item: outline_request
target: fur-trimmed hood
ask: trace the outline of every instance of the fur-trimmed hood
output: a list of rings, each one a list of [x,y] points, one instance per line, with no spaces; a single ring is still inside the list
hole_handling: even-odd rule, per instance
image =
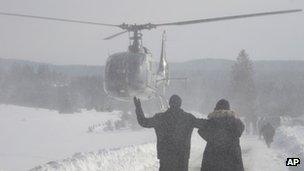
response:
[[[214,110],[213,112],[208,115],[208,119],[213,118],[228,117],[233,117],[238,118],[238,116],[234,111],[230,110]]]

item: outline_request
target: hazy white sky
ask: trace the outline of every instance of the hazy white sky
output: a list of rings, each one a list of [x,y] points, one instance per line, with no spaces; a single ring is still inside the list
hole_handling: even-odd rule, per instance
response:
[[[240,50],[245,48],[253,60],[267,59],[265,60],[277,59],[281,60],[296,59],[304,60],[304,12],[300,13],[244,19],[184,26],[172,26],[144,32],[144,43],[153,53],[158,60],[160,49],[160,37],[162,30],[167,29],[167,54],[170,61],[182,61],[200,58],[217,58],[234,59]],[[144,23],[149,22],[156,23],[232,15],[298,8],[304,9],[304,0],[182,0],[95,0],[0,0],[0,11],[7,12],[82,20],[119,24],[123,22],[134,23]],[[104,63],[109,53],[127,50],[128,42],[127,35],[122,36],[105,42],[103,38],[120,31],[116,28],[78,24],[0,16],[0,58],[13,58],[58,64],[79,64],[100,65]]]

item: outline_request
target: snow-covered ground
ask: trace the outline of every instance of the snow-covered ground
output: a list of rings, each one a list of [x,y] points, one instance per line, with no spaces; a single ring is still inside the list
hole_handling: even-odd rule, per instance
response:
[[[153,130],[131,131],[95,133],[87,133],[89,126],[103,122],[109,119],[113,119],[117,118],[118,112],[106,113],[91,111],[84,111],[80,114],[59,114],[55,111],[7,105],[0,105],[0,170],[11,171],[24,171],[44,163],[55,160],[67,158],[73,155],[77,152],[86,152],[97,151],[101,149],[106,149],[139,144],[150,142],[155,140],[155,136]]]
[[[103,113],[92,111],[84,111],[80,114],[66,115],[61,115],[54,111],[14,106],[10,106],[0,105],[0,170],[9,171],[29,170],[36,171],[48,170],[83,171],[92,171],[96,170],[101,171],[107,170],[116,171],[130,171],[157,170],[158,166],[158,161],[156,157],[155,137],[153,129],[144,129],[140,131],[130,131],[126,130],[113,132],[109,132],[87,133],[89,125],[99,124],[109,119],[115,119],[120,114],[117,112]],[[287,157],[303,157],[304,133],[303,135],[304,128],[300,126],[292,127],[283,126],[278,129],[272,148],[267,148],[264,142],[252,135],[244,135],[241,139],[242,152],[244,164],[246,171],[284,171],[289,169],[284,164]],[[205,143],[197,134],[194,129],[192,140],[191,155],[189,164],[190,170],[195,171],[199,170]]]
[[[118,149],[106,150],[101,150],[97,152],[85,153],[77,153],[70,158],[59,161],[54,161],[35,167],[30,171],[46,171],[44,170],[53,171],[57,170],[64,171],[93,171],[91,170],[100,171],[106,170],[117,171],[156,171],[158,167],[158,162],[156,158],[156,149],[154,143],[147,144],[136,146],[132,146]],[[280,155],[277,151],[267,148],[265,144],[261,141],[257,140],[256,136],[244,136],[241,141],[244,165],[246,171],[286,171],[288,170],[285,165],[285,158],[280,158]],[[205,145],[198,136],[194,135],[193,140],[189,165],[189,171],[199,171],[202,158],[203,149]]]
[[[274,138],[273,148],[277,149],[277,150],[281,151],[281,158],[294,157],[296,157],[302,159],[301,163],[302,161],[303,163],[304,155],[304,127],[302,126],[296,125],[298,126],[289,127],[291,126],[285,126],[279,127]],[[302,164],[297,167],[291,168],[291,170],[295,170],[302,171],[304,170],[304,168],[303,164]]]

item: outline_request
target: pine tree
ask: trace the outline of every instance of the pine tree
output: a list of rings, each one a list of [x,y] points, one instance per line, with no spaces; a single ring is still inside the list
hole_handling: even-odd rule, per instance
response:
[[[247,123],[253,123],[253,129],[255,129],[255,123],[257,118],[255,114],[256,102],[256,90],[254,80],[254,69],[253,64],[245,50],[241,50],[238,56],[236,61],[232,67],[231,91],[232,95],[233,103],[236,108],[242,117],[243,115],[247,121]]]

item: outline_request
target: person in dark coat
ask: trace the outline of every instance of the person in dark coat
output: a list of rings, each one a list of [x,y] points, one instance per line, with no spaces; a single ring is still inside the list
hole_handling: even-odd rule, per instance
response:
[[[273,142],[273,138],[275,134],[275,128],[269,123],[268,123],[264,125],[261,130],[263,136],[268,148],[269,148],[272,142]]]
[[[262,132],[262,128],[266,123],[265,124],[266,120],[265,117],[261,117],[258,121],[258,127],[259,139],[262,139],[262,135],[263,137]]]
[[[134,101],[136,108],[136,113],[138,122],[142,127],[149,128],[154,128],[156,133],[157,141],[157,156],[159,160],[160,164],[159,171],[188,171],[188,164],[190,153],[191,137],[193,129],[202,127],[206,121],[203,119],[199,119],[195,118],[192,114],[186,112],[181,109],[182,99],[177,95],[172,95],[169,101],[170,108],[163,113],[159,113],[150,118],[145,117],[142,109],[140,101],[138,98],[134,97]]]
[[[213,112],[208,115],[208,119],[203,128],[199,129],[198,133],[203,139],[207,141],[207,145],[203,154],[203,158],[201,167],[201,171],[243,171],[244,169],[242,160],[241,149],[239,139],[242,134],[244,130],[244,125],[241,120],[237,118],[236,114],[230,110],[230,106],[228,100],[222,99],[217,102],[216,106]]]

